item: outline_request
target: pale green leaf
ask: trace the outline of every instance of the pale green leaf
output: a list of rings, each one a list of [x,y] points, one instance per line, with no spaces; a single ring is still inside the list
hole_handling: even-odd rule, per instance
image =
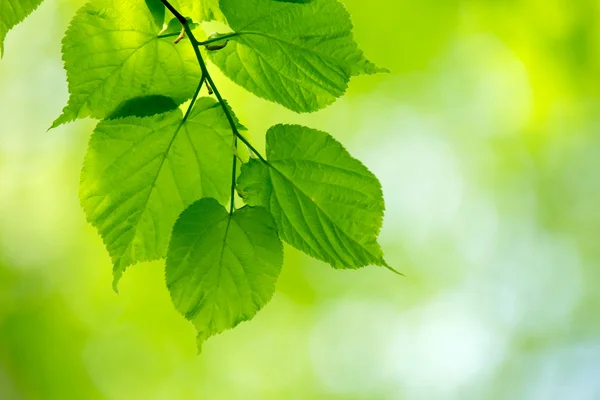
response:
[[[174,227],[166,262],[166,280],[174,306],[196,326],[198,349],[206,339],[253,317],[272,297],[283,260],[283,251],[272,217],[263,207],[244,207],[230,215],[215,199],[205,198],[193,204],[183,212]]]
[[[158,23],[162,18],[157,11],[162,5],[149,6],[145,0],[91,0],[77,12],[63,40],[63,58],[68,77],[70,97],[62,115],[54,122],[53,127],[86,116],[102,119],[114,112],[124,102],[135,97],[159,95],[172,98],[178,105],[191,97],[200,78],[201,73],[192,48],[188,43],[173,44],[173,37],[158,38],[158,34],[164,27]]]
[[[359,161],[351,157],[341,144],[327,133],[296,125],[276,125],[267,132],[267,165],[254,159],[243,166],[238,182],[238,191],[248,205],[267,207],[274,218],[281,238],[298,249],[337,268],[356,268],[368,265],[386,265],[377,238],[382,222],[384,207],[381,187],[377,178]]]
[[[30,14],[41,4],[43,0],[0,0],[0,57],[2,57],[4,52],[4,40],[8,32],[15,26],[26,18]]]
[[[207,21],[219,21],[224,22],[225,18],[219,8],[219,0],[174,0],[169,2],[185,17],[190,17],[192,20],[200,22]]]
[[[281,104],[295,112],[312,112],[327,106],[344,94],[351,76],[362,73],[373,73],[381,71],[365,58],[353,39],[351,21],[346,9],[336,0],[314,0],[306,3],[286,2],[267,0],[220,0],[221,9],[230,26],[238,35],[231,38],[226,48],[216,51],[208,51],[211,60],[232,80],[256,95]]]
[[[178,110],[143,118],[133,117],[101,121],[91,137],[81,176],[80,199],[89,222],[98,229],[111,256],[114,266],[115,287],[122,273],[128,266],[139,262],[159,259],[165,256],[171,230],[176,218],[188,205],[204,196],[211,196],[224,203],[229,197],[231,171],[232,135],[228,122],[219,104],[210,98],[200,98],[187,120],[179,129],[183,114]]]

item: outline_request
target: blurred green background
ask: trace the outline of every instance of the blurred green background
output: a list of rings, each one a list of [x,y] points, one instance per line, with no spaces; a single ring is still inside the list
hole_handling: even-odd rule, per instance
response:
[[[596,0],[345,0],[354,20],[356,37],[370,59],[392,70],[392,74],[354,78],[346,97],[319,113],[299,116],[251,96],[216,74],[223,92],[260,147],[267,128],[277,122],[296,122],[330,132],[382,179],[387,208],[381,242],[389,262],[407,275],[403,279],[373,266],[357,271],[337,271],[288,247],[275,298],[254,320],[209,340],[197,357],[193,328],[172,306],[163,280],[163,262],[137,265],[126,272],[117,295],[111,290],[111,262],[96,231],[86,223],[77,199],[79,172],[94,121],[84,120],[45,132],[67,101],[67,87],[60,57],[60,39],[81,0],[47,0],[33,15],[7,35],[4,59],[0,60],[0,399],[181,399],[240,400],[303,399],[362,400],[387,399],[600,399],[600,3]]]

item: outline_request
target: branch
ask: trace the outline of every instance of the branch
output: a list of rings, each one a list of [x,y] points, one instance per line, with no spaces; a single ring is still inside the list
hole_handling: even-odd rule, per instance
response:
[[[192,31],[189,26],[187,19],[184,17],[170,4],[168,0],[160,0],[173,14],[180,22],[192,44],[197,59],[203,74],[206,78],[209,87],[213,89],[218,100],[227,118],[233,133],[265,164],[270,165],[267,161],[248,141],[244,136],[240,134],[234,121],[229,109],[217,89],[212,78],[208,72],[207,68],[200,51],[198,47],[200,42],[196,39]],[[219,40],[237,35],[237,33],[232,33],[231,36],[225,35],[220,37]]]
[[[168,0],[160,0],[165,6],[178,20],[181,24],[191,43],[202,72],[202,78],[197,90],[184,117],[184,122],[189,114],[201,87],[205,80],[208,88],[212,88],[217,99],[228,121],[234,136],[233,141],[232,149],[234,153],[232,165],[232,179],[231,192],[230,215],[234,210],[234,205],[235,185],[237,162],[237,139],[239,138],[265,165],[270,165],[265,158],[249,143],[247,139],[240,134],[232,114],[224,99],[222,97],[207,69],[206,64],[198,46],[238,35],[235,33],[224,35],[218,38],[200,42],[196,39],[190,27],[186,18],[182,15],[170,4]]]
[[[178,12],[169,2],[168,0],[161,0],[161,1],[165,6],[178,20],[184,27],[187,25],[187,21],[185,17]]]

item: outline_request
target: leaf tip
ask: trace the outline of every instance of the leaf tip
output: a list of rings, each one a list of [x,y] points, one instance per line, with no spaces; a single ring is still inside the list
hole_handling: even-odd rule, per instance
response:
[[[112,285],[113,291],[117,294],[119,294],[119,290],[118,285],[122,275],[122,271],[120,271],[115,268],[113,271],[113,280]]]
[[[58,122],[58,118],[57,120],[55,120],[47,130],[46,132],[48,132],[52,130],[61,125],[62,124]]]
[[[201,354],[203,349],[203,345],[206,340],[206,338],[202,333],[198,333],[196,337],[196,343],[197,351],[197,355],[199,355]]]
[[[380,73],[388,73],[392,72],[388,69],[383,67],[380,67],[370,61],[366,61],[363,67],[363,71],[365,74],[372,75]]]
[[[65,113],[63,112],[52,124],[48,129],[47,131],[49,131],[59,126],[69,122],[73,120],[73,118],[66,117]]]

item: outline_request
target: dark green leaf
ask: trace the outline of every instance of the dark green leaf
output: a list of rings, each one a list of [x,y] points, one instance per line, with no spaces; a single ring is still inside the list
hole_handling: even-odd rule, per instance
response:
[[[112,114],[106,118],[109,119],[123,118],[129,116],[146,117],[174,110],[178,107],[177,103],[172,99],[168,97],[159,95],[154,95],[150,96],[138,97],[126,101],[118,107]]]

